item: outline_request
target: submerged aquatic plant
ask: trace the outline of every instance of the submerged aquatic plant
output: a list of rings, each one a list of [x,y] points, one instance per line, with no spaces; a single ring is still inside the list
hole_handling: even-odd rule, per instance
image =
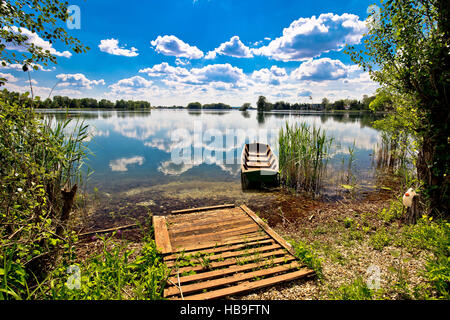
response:
[[[332,143],[332,139],[327,137],[326,132],[318,128],[314,127],[310,128],[306,123],[291,125],[287,122],[285,128],[281,128],[279,136],[279,155],[280,177],[282,182],[285,186],[302,190],[316,194],[320,191],[327,165],[328,159],[328,154]]]

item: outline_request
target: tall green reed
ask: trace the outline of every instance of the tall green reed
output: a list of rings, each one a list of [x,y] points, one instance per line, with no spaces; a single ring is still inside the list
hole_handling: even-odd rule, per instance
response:
[[[326,172],[328,157],[332,142],[332,138],[327,137],[326,132],[314,126],[311,128],[305,123],[291,125],[286,122],[286,126],[280,129],[279,138],[279,161],[281,182],[288,187],[313,193],[318,195],[323,183],[323,178]]]

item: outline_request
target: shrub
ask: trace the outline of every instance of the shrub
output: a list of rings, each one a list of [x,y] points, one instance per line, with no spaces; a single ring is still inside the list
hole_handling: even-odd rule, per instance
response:
[[[51,127],[49,123],[44,123],[39,115],[31,109],[25,109],[15,101],[11,101],[5,93],[0,92],[0,218],[2,222],[0,226],[0,299],[27,297],[31,294],[36,286],[36,282],[44,278],[51,267],[58,250],[72,241],[71,234],[57,231],[61,226],[60,218],[62,203],[60,192],[61,187],[77,181],[87,151],[82,142],[87,136],[87,126],[76,125],[73,133],[67,136],[63,133],[70,121]]]
[[[372,247],[377,250],[381,250],[385,247],[391,245],[393,241],[393,237],[385,230],[387,229],[382,228],[382,229],[378,231],[370,237],[370,241],[369,242]]]
[[[303,242],[299,240],[300,241],[293,242],[292,244],[294,248],[296,257],[302,261],[309,268],[315,271],[319,279],[323,277],[322,270],[322,264],[320,258],[313,252],[312,248]]]
[[[450,246],[450,223],[444,220],[435,222],[431,217],[423,216],[416,225],[407,226],[403,232],[400,240],[403,244],[411,249],[415,248],[428,250],[432,252],[432,256],[427,259],[426,266],[422,273],[429,284],[419,289],[417,293],[421,298],[430,299],[435,298],[448,300],[450,297],[449,291],[450,273],[449,250]]]
[[[336,290],[330,292],[331,299],[342,300],[372,300],[374,297],[374,292],[370,289],[369,289],[367,285],[361,277],[359,277],[349,284],[341,286]]]
[[[47,282],[45,286],[50,292],[42,298],[59,299],[81,299],[85,300],[126,299],[162,299],[165,283],[169,274],[169,270],[165,265],[161,256],[158,252],[154,241],[149,237],[144,238],[142,250],[136,256],[134,250],[130,249],[128,243],[119,243],[111,238],[101,238],[102,244],[102,252],[90,255],[79,265],[81,280],[79,289],[68,287],[66,283],[68,278],[67,266],[75,263],[68,261],[64,263],[53,273],[51,283]]]

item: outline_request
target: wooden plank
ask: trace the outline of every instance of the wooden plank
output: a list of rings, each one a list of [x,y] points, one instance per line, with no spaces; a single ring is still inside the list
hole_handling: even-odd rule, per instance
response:
[[[232,276],[191,284],[182,286],[181,289],[184,295],[194,292],[221,286],[233,284],[242,281],[252,279],[256,277],[270,276],[271,275],[299,268],[301,266],[298,262],[294,261],[289,264],[278,266],[272,268],[259,270],[252,272],[236,274]],[[179,294],[180,290],[176,287],[172,287],[164,290],[164,296],[166,297]]]
[[[247,236],[239,236],[222,241],[223,242],[199,243],[198,245],[190,246],[188,245],[183,248],[174,246],[172,249],[174,253],[185,252],[189,252],[193,250],[199,250],[211,248],[215,248],[234,244],[241,243],[245,243],[251,241],[270,239],[270,238],[267,234],[256,233],[250,234],[246,237]]]
[[[199,235],[195,234],[191,235],[176,237],[172,237],[173,243],[181,244],[185,242],[187,243],[191,241],[206,241],[216,239],[220,239],[222,236],[243,234],[253,232],[260,230],[260,227],[257,225],[248,225],[250,226],[245,226],[232,228],[220,231],[215,231],[217,232],[211,231],[210,233],[200,234]]]
[[[248,292],[248,291],[265,287],[277,284],[283,282],[290,281],[304,277],[313,274],[313,271],[308,269],[303,269],[298,271],[285,274],[256,281],[239,284],[239,285],[204,293],[188,296],[184,296],[184,300],[204,300],[209,299],[220,298],[235,294]]]
[[[192,251],[188,253],[184,253],[185,255],[190,254],[190,255],[194,255],[197,253],[215,253],[224,252],[232,250],[235,250],[247,247],[260,246],[270,244],[268,245],[275,243],[272,239],[267,239],[269,240],[260,240],[233,245],[229,245],[218,247],[202,250],[200,250]],[[176,254],[167,255],[163,257],[164,261],[176,260],[178,258],[183,254],[174,253]]]
[[[177,233],[185,231],[201,229],[202,228],[209,227],[207,226],[212,227],[217,226],[219,222],[222,226],[228,224],[237,223],[241,222],[242,223],[255,223],[252,219],[245,215],[241,215],[233,218],[229,218],[224,221],[223,218],[221,221],[215,220],[211,221],[207,220],[205,221],[201,221],[190,224],[189,223],[178,225],[174,228],[174,226],[173,225],[169,223],[169,231],[172,235],[172,233]]]
[[[213,223],[204,224],[199,226],[193,226],[190,228],[179,230],[178,228],[174,230],[169,230],[170,237],[183,237],[183,236],[208,234],[209,233],[218,232],[222,230],[229,230],[238,227],[244,227],[255,226],[254,222],[250,219],[241,219],[230,222],[226,221],[216,221]]]
[[[281,245],[290,253],[295,256],[295,251],[289,243],[280,236],[263,221],[250,209],[245,205],[241,205],[241,207],[262,229],[270,236]]]
[[[226,252],[214,255],[207,256],[207,254],[202,256],[209,261],[219,260],[227,258],[244,256],[274,250],[282,248],[278,243],[267,246],[264,246],[246,250],[234,251]],[[188,261],[192,260],[198,262],[200,261],[191,254],[186,256],[183,260]],[[174,260],[166,262],[166,264],[169,268],[175,265],[180,261]]]
[[[281,263],[287,263],[297,259],[294,257],[290,256],[288,257],[284,257],[276,258],[272,260],[268,260],[252,263],[241,265],[234,265],[226,268],[194,274],[195,275],[180,276],[179,280],[181,284],[195,281],[206,280],[217,277],[244,271],[251,270],[257,268],[262,268],[271,265],[275,265]],[[174,283],[178,283],[178,277],[173,277],[168,279]]]
[[[287,255],[285,249],[280,249],[278,250],[264,253],[255,255],[250,255],[245,257],[245,262],[249,263],[256,260],[264,258],[272,257],[275,259],[276,256],[283,255]],[[225,267],[237,264],[239,260],[234,257],[232,258],[226,259],[223,261],[217,262],[213,262],[209,264],[209,269],[221,267]],[[174,268],[171,273],[173,274],[186,272],[193,271],[198,271],[205,270],[204,266],[200,265],[184,267],[178,269]]]
[[[249,156],[247,159],[248,161],[253,162],[269,162],[270,159],[267,157],[259,157]]]
[[[235,232],[219,235],[214,235],[216,236],[211,235],[207,237],[203,238],[192,238],[187,241],[177,241],[174,238],[172,242],[172,247],[177,247],[185,248],[187,250],[193,246],[199,246],[205,244],[209,244],[211,248],[216,244],[215,246],[218,246],[226,242],[233,240],[238,239],[245,235],[254,236],[255,234],[255,229],[250,229],[242,231],[233,231]],[[264,232],[260,228],[257,232]]]
[[[266,162],[252,162],[248,161],[250,162],[246,162],[246,165],[249,167],[254,167],[265,168],[269,168],[270,166],[270,164]]]
[[[212,206],[207,207],[193,208],[181,210],[177,210],[170,212],[173,214],[181,214],[195,212],[205,211],[221,209],[228,208],[233,208],[236,206],[233,204],[226,204],[222,205]]]
[[[227,208],[223,209],[216,209],[205,211],[194,211],[187,214],[180,214],[170,215],[167,217],[174,221],[189,221],[192,219],[201,219],[205,217],[221,215],[222,214],[234,214],[239,212],[238,208]]]
[[[105,229],[101,230],[93,231],[82,233],[77,236],[82,237],[83,237],[91,235],[107,233],[113,232],[115,231],[128,229],[137,227],[140,225],[138,224],[129,224],[131,225],[127,225]]]
[[[224,223],[240,221],[249,221],[255,223],[240,209],[240,213],[225,214],[197,217],[195,219],[182,221],[174,220],[169,220],[168,226],[174,231],[182,230],[189,228],[191,229],[199,226],[211,224]]]
[[[153,216],[153,223],[155,236],[155,240],[157,248],[164,254],[172,252],[171,242],[170,240],[165,217],[161,216]]]
[[[248,152],[248,156],[253,156],[260,157],[267,156],[268,154],[268,152],[261,152],[263,153],[257,152]]]
[[[169,226],[178,226],[188,224],[193,224],[199,222],[205,222],[209,220],[220,219],[228,219],[240,217],[244,214],[240,208],[232,209],[226,209],[216,210],[198,213],[197,212],[188,214],[171,216],[168,216]]]

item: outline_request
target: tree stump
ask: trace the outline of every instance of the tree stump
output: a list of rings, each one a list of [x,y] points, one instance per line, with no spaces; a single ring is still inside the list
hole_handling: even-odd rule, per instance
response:
[[[61,191],[63,201],[63,205],[60,220],[58,225],[56,229],[56,234],[61,237],[66,226],[73,204],[77,189],[77,185],[75,184],[70,191],[66,186],[63,190],[62,188]]]
[[[418,219],[420,218],[420,209],[419,196],[417,195],[413,197],[411,207],[408,207],[406,211],[406,220],[407,224],[416,224]]]

